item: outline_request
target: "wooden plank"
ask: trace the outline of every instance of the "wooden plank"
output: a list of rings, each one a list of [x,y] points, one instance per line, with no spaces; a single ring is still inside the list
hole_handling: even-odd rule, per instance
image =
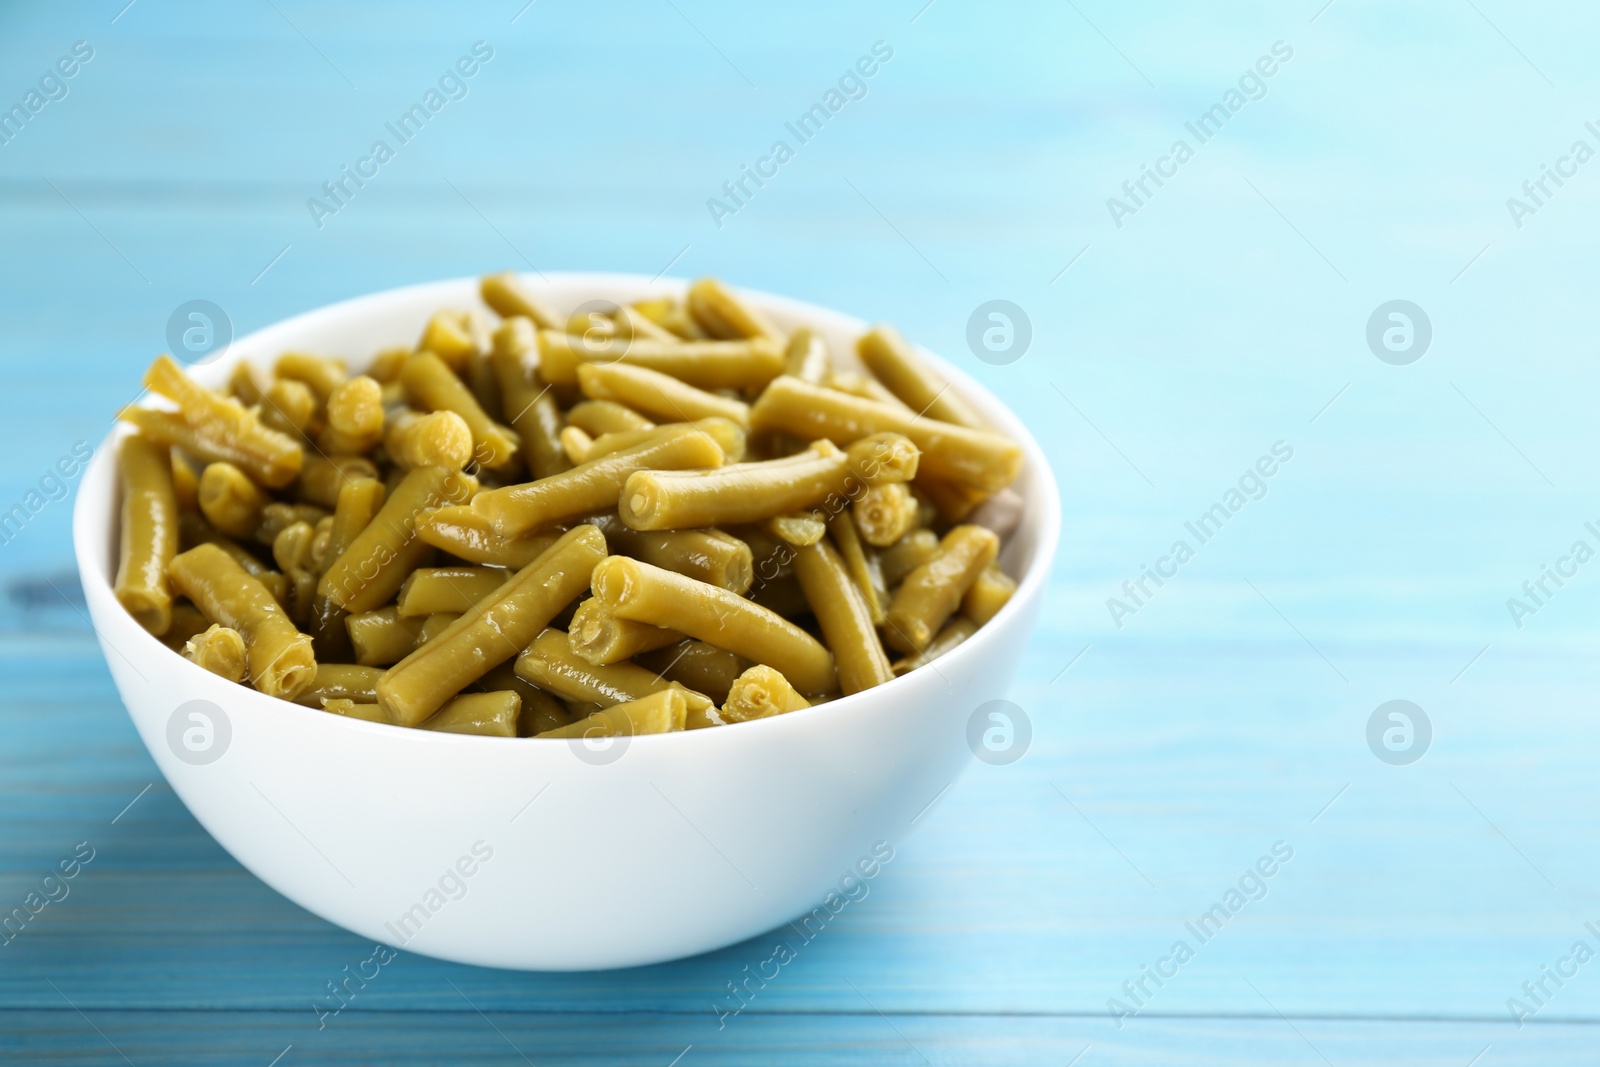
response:
[[[340,1064],[651,1064],[660,1067],[759,1063],[782,1067],[823,1062],[848,1067],[943,1064],[996,1065],[1052,1063],[1089,1067],[1180,1065],[1191,1067],[1336,1063],[1350,1067],[1399,1063],[1453,1067],[1476,1063],[1590,1064],[1597,1035],[1595,1026],[1532,1025],[1519,1032],[1492,1024],[1252,1018],[1216,1020],[1161,1019],[1116,1032],[1097,1020],[1032,1016],[940,1016],[880,1014],[866,1008],[846,1014],[740,1016],[718,1031],[715,1020],[680,1015],[619,1012],[534,1013],[474,1012],[459,991],[442,984],[435,993],[436,1004],[460,1004],[461,1010],[411,1010],[402,1015],[352,1008],[319,1022],[313,1012],[158,1012],[74,1011],[61,1001],[73,995],[64,984],[56,1006],[21,1019],[16,1012],[0,1012],[0,1034],[27,1026],[6,1048],[30,1062],[86,1064],[159,1062],[184,1067]]]

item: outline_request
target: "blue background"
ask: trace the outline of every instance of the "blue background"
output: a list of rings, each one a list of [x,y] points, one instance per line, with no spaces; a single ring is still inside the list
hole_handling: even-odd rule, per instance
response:
[[[7,597],[0,620],[0,908],[14,907],[79,840],[97,850],[70,893],[0,951],[0,1052],[20,1062],[247,1063],[388,1062],[683,1063],[1581,1063],[1600,1035],[1600,962],[1583,968],[1520,1030],[1506,1003],[1600,924],[1595,637],[1600,564],[1592,561],[1518,628],[1506,603],[1600,519],[1594,491],[1594,242],[1600,163],[1592,160],[1518,227],[1505,203],[1600,121],[1592,5],[1471,0],[1195,5],[970,3],[740,5],[691,0],[627,3],[195,3],[120,1],[0,9],[0,104],[10,107],[79,39],[95,56],[0,152],[1,511],[80,441],[99,441],[184,300],[215,300],[241,334],[307,308],[394,285],[505,268],[707,274],[890,322],[979,377],[1023,415],[1049,451],[1064,493],[1065,534],[1046,612],[1013,696],[1033,721],[1032,748],[1010,767],[976,766],[925,818],[871,891],[723,1030],[709,1004],[770,951],[764,939],[672,966],[554,977],[482,971],[404,955],[322,1031],[309,1003],[372,948],[285,902],[230,861],[165,788],[122,711],[73,591],[68,501],[48,503],[0,553]],[[495,53],[453,101],[320,230],[305,206],[479,39]],[[1119,1030],[1106,1007],[1277,840],[1295,851],[1267,888]],[[1294,457],[1151,601],[1116,627],[1106,605],[1279,440]],[[737,213],[716,225],[705,205],[880,40],[894,58]],[[1410,366],[1383,363],[1366,344],[1368,316],[1391,299],[1413,300],[1432,323],[1432,346]],[[1391,767],[1367,748],[1368,717],[1391,698],[1424,708],[1433,740],[1420,762]],[[1016,363],[981,363],[965,342],[969,315],[997,297],[1024,308],[1034,340]],[[1205,145],[1184,130],[1279,41],[1294,54]],[[1196,154],[1119,227],[1106,201],[1183,137]]]

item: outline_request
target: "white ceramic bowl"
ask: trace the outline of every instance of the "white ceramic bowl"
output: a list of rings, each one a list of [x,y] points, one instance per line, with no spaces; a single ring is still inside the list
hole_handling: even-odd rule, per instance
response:
[[[286,703],[220,679],[171,652],[126,614],[113,596],[118,500],[114,456],[120,428],[104,441],[81,481],[74,517],[74,544],[90,614],[123,702],[159,769],[195,817],[240,863],[295,903],[366,938],[440,958],[481,965],[538,970],[600,969],[667,961],[734,944],[810,911],[847,876],[905,840],[914,822],[971,760],[967,726],[978,706],[1005,694],[1039,610],[1059,529],[1059,497],[1043,453],[1023,425],[989,393],[947,364],[934,360],[966,399],[1027,450],[1021,481],[1027,512],[1001,561],[1021,582],[1012,601],[970,640],[936,663],[880,687],[805,711],[727,728],[631,739],[599,757],[565,742],[483,738],[390,728]],[[357,368],[383,347],[414,343],[429,315],[443,307],[483,309],[472,278],[381,292],[304,314],[237,340],[221,359],[193,370],[194,378],[216,387],[241,357],[266,366],[287,348],[342,356]],[[563,311],[596,297],[622,302],[684,290],[679,280],[596,274],[555,274],[522,280]],[[861,321],[777,296],[746,294],[783,327],[806,323],[825,333],[838,360],[849,361]]]

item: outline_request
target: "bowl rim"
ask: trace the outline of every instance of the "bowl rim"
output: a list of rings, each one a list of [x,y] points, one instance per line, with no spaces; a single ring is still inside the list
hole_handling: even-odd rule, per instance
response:
[[[1036,598],[1042,598],[1052,570],[1061,529],[1060,496],[1054,472],[1042,447],[1017,414],[971,375],[920,344],[911,341],[913,349],[947,378],[953,387],[1024,449],[1024,473],[1032,484],[1023,498],[1023,514],[1017,529],[1038,523],[1032,558],[1017,580],[1017,593],[971,638],[944,655],[954,662],[978,653],[982,632],[1015,615]],[[480,274],[403,285],[354,296],[276,320],[232,341],[219,359],[184,367],[186,375],[197,366],[229,367],[256,354],[247,352],[275,334],[313,329],[376,304],[413,299],[470,286],[475,301]],[[82,484],[74,502],[72,532],[74,552],[81,575],[92,577],[99,585],[92,595],[107,599],[121,630],[135,633],[201,686],[224,680],[192,662],[139,625],[114,597],[114,568],[105,566],[108,545],[104,528],[89,529]],[[239,698],[269,714],[302,713],[327,728],[373,733],[388,742],[421,744],[478,745],[540,740],[536,738],[506,738],[404,728],[331,714],[307,705],[262,693],[241,683],[227,683]],[[514,272],[532,290],[590,287],[602,293],[627,289],[654,295],[682,295],[691,281],[676,277],[588,271],[547,271],[536,275]],[[844,695],[798,712],[739,723],[739,735],[755,739],[800,715],[805,721],[855,713],[864,701],[898,691],[928,669],[926,665],[859,693]],[[863,333],[871,324],[846,312],[738,285],[734,289],[764,311],[779,311],[782,318],[831,320],[835,326]],[[113,464],[117,444],[133,430],[119,420],[101,440],[91,464]],[[632,736],[628,744],[691,744],[683,736],[721,732],[696,730]],[[119,489],[114,470],[102,479],[113,496]],[[554,751],[556,745],[526,746],[527,752]],[[120,509],[106,508],[113,529]],[[146,390],[135,403],[145,404],[152,398]],[[439,308],[455,297],[435,298]]]

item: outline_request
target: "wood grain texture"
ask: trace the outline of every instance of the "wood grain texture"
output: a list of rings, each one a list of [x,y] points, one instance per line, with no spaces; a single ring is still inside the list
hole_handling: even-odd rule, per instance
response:
[[[636,4],[279,5],[226,13],[203,4],[0,10],[0,102],[8,106],[77,39],[96,56],[0,153],[2,515],[78,442],[98,443],[185,299],[218,301],[240,334],[304,309],[393,285],[509,267],[709,274],[892,322],[981,378],[1036,428],[1063,485],[1066,532],[1046,611],[1013,696],[1033,724],[1031,749],[1011,767],[975,766],[925,818],[872,891],[721,1031],[714,1005],[772,937],[687,961],[623,972],[550,976],[479,970],[403,955],[321,1032],[310,1003],[369,946],[291,906],[232,862],[165,788],[121,708],[74,592],[66,500],[46,502],[0,544],[0,910],[17,906],[80,841],[96,853],[70,890],[0,948],[0,1057],[23,1061],[165,1063],[332,1062],[605,1062],[694,1063],[1069,1063],[1205,1063],[1471,1063],[1584,1063],[1600,1023],[1600,973],[1586,965],[1519,1031],[1506,1006],[1600,922],[1598,578],[1586,565],[1516,624],[1506,603],[1600,523],[1592,448],[1592,234],[1600,209],[1584,171],[1517,228],[1504,202],[1586,130],[1565,100],[1592,97],[1594,12],[1575,4],[1508,8],[1123,10],[1111,5]],[[305,204],[477,39],[496,54],[429,126],[319,230]],[[1265,90],[1117,227],[1105,205],[1278,39],[1295,49]],[[895,57],[720,228],[705,204],[880,39]],[[1427,357],[1403,368],[1374,359],[1364,335],[1373,307],[1397,296],[1421,303],[1435,328]],[[1367,717],[1395,697],[1426,709],[1435,738],[1420,763],[1390,767],[1366,747]],[[986,364],[966,342],[972,310],[1000,296],[1024,307],[1034,340],[1018,362]],[[1294,854],[1205,945],[1187,929],[1279,841]],[[1186,529],[1279,441],[1294,455],[1204,543]],[[1183,937],[1196,953],[1119,1031],[1107,1006]],[[1123,589],[1184,538],[1195,558],[1133,603]],[[1136,606],[1117,625],[1108,598]]]

